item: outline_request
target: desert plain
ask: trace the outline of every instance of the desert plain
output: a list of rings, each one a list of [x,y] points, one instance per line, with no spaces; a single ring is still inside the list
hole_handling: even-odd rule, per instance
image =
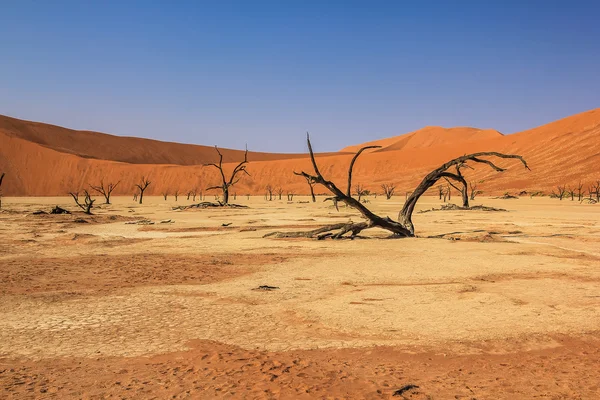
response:
[[[386,231],[373,229],[352,240],[277,239],[263,236],[271,232],[308,230],[332,223],[361,219],[355,210],[302,196],[286,201],[285,197],[267,202],[263,196],[237,196],[236,203],[249,207],[175,210],[175,206],[191,204],[191,200],[148,196],[140,206],[129,196],[113,196],[111,206],[98,201],[92,216],[75,211],[72,199],[65,197],[3,197],[0,230],[0,397],[10,399],[33,398],[263,398],[286,399],[333,398],[388,399],[600,399],[600,206],[575,201],[525,196],[510,200],[480,196],[473,202],[507,211],[454,210],[422,212],[443,205],[436,195],[421,197],[414,216],[416,238],[388,239]],[[404,201],[403,195],[390,198],[369,196],[369,207],[379,215],[395,218]],[[36,210],[49,211],[55,204],[73,211],[71,215],[33,215]]]

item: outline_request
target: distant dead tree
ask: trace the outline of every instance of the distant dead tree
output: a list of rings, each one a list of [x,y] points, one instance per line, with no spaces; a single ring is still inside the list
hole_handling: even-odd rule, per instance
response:
[[[288,190],[287,195],[287,200],[289,201],[293,201],[294,194],[293,192],[289,192]]]
[[[2,207],[2,188],[1,190],[3,180],[5,176],[5,175],[4,171],[1,175],[0,173],[0,210]]]
[[[316,199],[314,191],[314,187],[315,183],[314,183],[307,178],[305,176],[308,186],[309,184],[311,198],[313,203],[316,202]],[[299,173],[294,172],[294,174],[301,176],[303,176]]]
[[[143,176],[141,179],[140,183],[134,185],[140,190],[139,200],[139,204],[142,204],[143,200],[143,196],[144,192],[151,183],[148,179]]]
[[[234,192],[233,196],[234,202],[237,198],[237,194],[238,193]]]
[[[442,185],[438,185],[438,190],[439,200],[445,199],[444,200],[445,203],[446,196],[444,195],[445,191]]]
[[[241,173],[244,173],[249,176],[249,174],[246,170],[247,158],[248,151],[247,146],[244,155],[244,160],[237,165],[232,172],[230,178],[227,180],[223,170],[223,155],[219,150],[217,146],[214,146],[219,156],[219,160],[218,164],[214,163],[207,164],[207,166],[212,166],[218,169],[220,173],[222,181],[221,185],[219,185],[207,188],[207,190],[217,189],[221,189],[223,194],[223,200],[220,205],[225,205],[229,204],[229,189],[239,181],[241,177],[236,179],[236,176]]]
[[[137,201],[138,197],[138,195],[137,190],[135,193],[134,191],[133,197],[133,201]]]
[[[266,191],[265,196],[265,200],[272,201],[273,197],[274,190],[272,186],[273,185],[268,184],[265,188]]]
[[[250,200],[250,194],[249,193],[245,196],[247,196],[247,200]]]
[[[175,198],[176,203],[177,202],[179,193],[179,189],[175,189],[173,194]]]
[[[477,190],[477,185],[470,181],[469,183],[470,193],[470,197],[469,195],[470,200],[475,200],[475,197],[478,195],[482,194],[483,192],[479,190]]]
[[[569,187],[566,191],[567,194],[571,197],[571,201],[574,201],[575,195],[575,189],[569,186]]]
[[[444,203],[447,202],[448,194],[449,196],[449,191],[448,189],[443,187],[444,186],[440,186],[441,190],[441,194],[443,198],[443,201]]]
[[[381,187],[382,188],[387,200],[390,200],[394,193],[395,189],[395,185],[391,184],[382,184]]]
[[[169,195],[169,191],[168,189],[164,189],[166,190],[162,191],[162,195],[165,201],[167,201],[168,195]]]
[[[566,185],[560,186],[561,185],[557,186],[557,192],[552,191],[551,195],[550,196],[554,198],[557,198],[562,201],[563,197],[564,198],[567,191]]]
[[[357,197],[357,199],[360,203],[362,196],[368,195],[369,191],[364,188],[361,184],[357,184],[355,187],[355,194]]]
[[[106,187],[102,179],[99,184],[101,185],[95,186],[90,184],[91,189],[103,195],[105,199],[105,204],[111,204],[110,201],[110,197],[115,188],[117,187],[120,182],[120,181],[117,182],[113,184],[112,182],[106,185]]]
[[[583,198],[584,193],[583,190],[583,184],[581,181],[578,183],[577,190],[578,201],[581,202]]]
[[[600,203],[600,180],[599,180],[594,184],[593,182],[590,186],[588,190],[590,199],[593,199],[592,195],[596,197],[596,202],[599,203]]]
[[[84,198],[84,203],[80,203],[79,198],[79,192],[69,192],[69,193],[73,198],[77,206],[81,208],[84,212],[85,214],[92,215],[91,210],[95,201],[95,199],[91,199],[91,197],[88,191],[84,189],[85,200]]]
[[[377,227],[390,231],[395,237],[413,237],[415,229],[412,220],[412,216],[416,203],[425,192],[443,178],[449,178],[462,183],[458,175],[447,171],[451,167],[470,162],[487,164],[496,171],[500,172],[505,171],[486,158],[493,157],[507,159],[518,159],[528,169],[527,164],[522,156],[492,152],[482,152],[465,155],[449,161],[426,175],[407,200],[398,216],[398,222],[388,217],[383,218],[376,215],[359,201],[349,195],[351,187],[351,179],[348,182],[348,186],[345,193],[332,182],[323,177],[316,162],[309,136],[307,135],[307,143],[314,174],[310,174],[303,171],[298,173],[314,183],[323,185],[333,194],[334,198],[359,211],[366,221],[357,223],[351,222],[345,222],[327,226],[307,232],[274,232],[265,236],[286,237],[309,237],[321,239],[329,237],[337,239],[350,232],[350,238],[354,237],[366,229]],[[351,178],[353,163],[351,163],[348,175]],[[353,160],[362,152],[366,148],[361,148]]]
[[[278,199],[281,200],[282,200],[282,195],[284,191],[283,188],[279,187],[278,187],[276,191],[278,196]]]
[[[187,194],[187,200],[189,201],[192,194],[192,191],[188,191]]]

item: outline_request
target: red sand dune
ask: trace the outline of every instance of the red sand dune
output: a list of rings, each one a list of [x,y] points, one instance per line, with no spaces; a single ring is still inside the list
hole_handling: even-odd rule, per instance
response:
[[[479,186],[486,194],[521,191],[550,190],[558,184],[576,185],[580,181],[587,184],[600,178],[600,109],[595,109],[522,132],[505,136],[496,131],[471,128],[450,128],[428,127],[412,133],[378,141],[385,148],[361,156],[354,169],[354,182],[363,184],[369,189],[379,191],[382,183],[396,183],[398,195],[413,189],[427,172],[454,157],[477,151],[495,151],[522,154],[532,168],[528,171],[514,161],[498,161],[499,165],[510,167],[503,173],[497,173],[484,165],[477,166],[475,171],[465,171],[468,180],[483,181]],[[134,185],[142,175],[149,176],[152,182],[147,193],[158,195],[165,191],[200,189],[217,184],[217,170],[200,165],[214,160],[214,149],[210,147],[161,142],[144,139],[118,137],[94,132],[75,131],[50,125],[0,117],[0,170],[7,174],[2,188],[4,195],[63,195],[71,190],[77,190],[100,181],[122,181],[115,194],[132,194]],[[312,171],[307,155],[293,154],[250,153],[248,170],[252,177],[244,177],[234,190],[239,194],[262,194],[266,185],[281,186],[284,190],[299,194],[308,193],[304,179],[293,174],[295,170]],[[342,152],[318,155],[318,161],[325,177],[343,185],[351,155]],[[227,161],[239,160],[242,155],[240,151],[228,150],[224,152]],[[350,151],[358,147],[352,146],[342,150]],[[317,192],[325,192],[325,188],[318,188]]]

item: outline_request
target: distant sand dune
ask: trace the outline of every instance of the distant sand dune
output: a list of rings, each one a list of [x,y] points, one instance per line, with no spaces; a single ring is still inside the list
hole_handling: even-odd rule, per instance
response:
[[[465,172],[468,180],[483,181],[479,186],[486,194],[526,190],[550,190],[558,184],[576,185],[581,180],[585,185],[600,178],[600,108],[559,120],[533,129],[506,136],[492,129],[427,127],[411,133],[369,143],[383,145],[383,149],[364,154],[356,164],[354,182],[363,184],[373,191],[379,191],[382,183],[395,182],[399,196],[413,189],[427,172],[454,157],[477,151],[496,151],[521,154],[526,158],[532,170],[528,172],[514,162],[501,163],[509,169],[501,175],[484,166]],[[3,195],[61,195],[71,190],[78,190],[103,178],[107,181],[123,181],[114,194],[132,194],[134,184],[143,175],[149,176],[152,183],[147,194],[160,194],[165,191],[200,189],[217,184],[217,171],[201,165],[215,160],[215,152],[211,147],[114,136],[95,132],[77,131],[46,124],[31,122],[0,116],[0,170],[7,173],[3,187]],[[306,154],[253,153],[249,154],[249,177],[245,177],[233,190],[239,194],[261,194],[268,184],[299,194],[308,192],[304,180],[294,175],[292,171],[311,170]],[[362,145],[345,147],[340,153],[318,154],[319,162],[326,177],[337,182],[344,181],[351,153]],[[235,162],[242,157],[240,150],[223,150],[225,162]],[[325,192],[325,188],[317,188],[317,192]]]

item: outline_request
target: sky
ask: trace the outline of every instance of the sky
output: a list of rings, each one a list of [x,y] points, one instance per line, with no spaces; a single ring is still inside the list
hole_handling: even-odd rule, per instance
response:
[[[235,148],[274,152],[305,152],[305,132],[309,131],[316,151],[335,151],[349,145],[405,133],[430,125],[494,128],[508,135],[600,106],[600,1],[492,1],[448,0],[346,1],[287,0],[271,1],[60,1],[0,0],[0,114],[80,129],[163,140]]]

